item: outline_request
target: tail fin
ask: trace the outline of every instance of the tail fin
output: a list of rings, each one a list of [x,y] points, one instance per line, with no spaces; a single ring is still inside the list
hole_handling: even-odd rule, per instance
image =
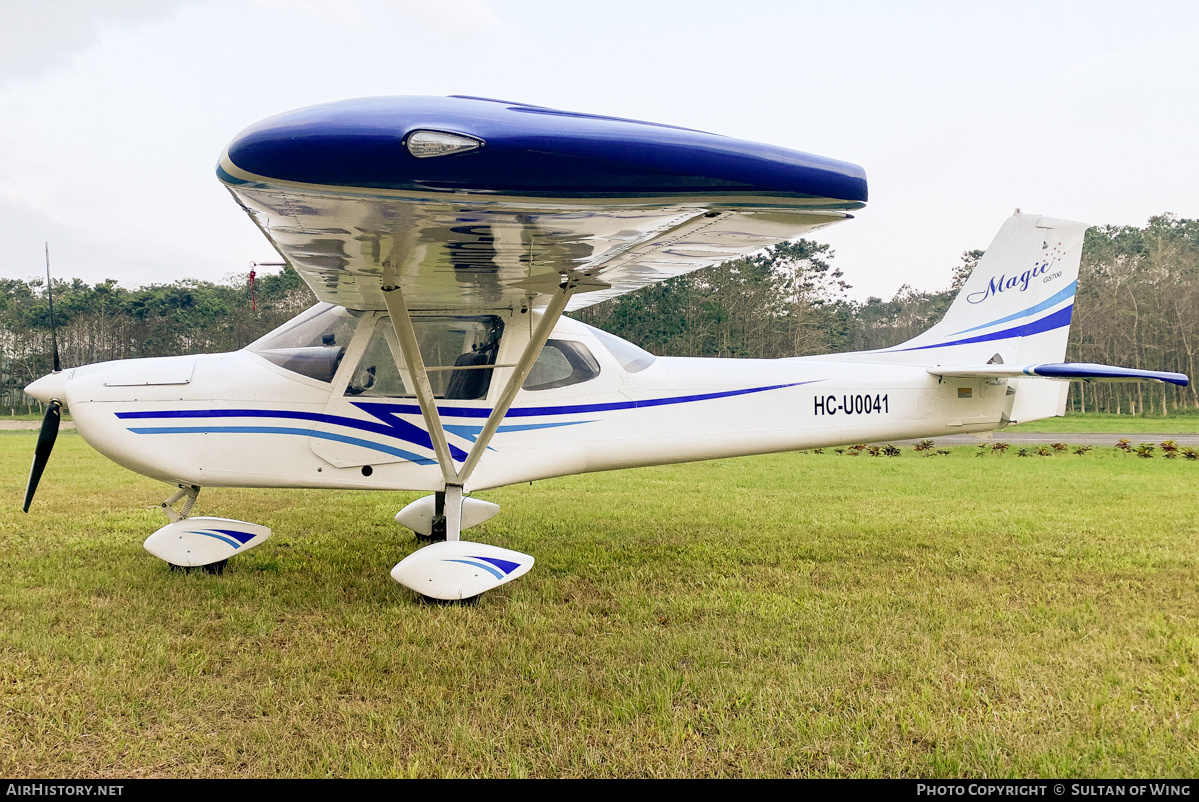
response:
[[[879,361],[932,365],[1032,364],[1061,362],[1065,355],[1076,290],[1084,234],[1088,225],[1018,212],[1006,221],[941,321],[921,335],[892,348],[872,352],[871,357]],[[1013,379],[1008,386],[1016,394],[1010,419],[1024,421],[1064,414],[1068,383],[1028,379]]]
[[[1058,362],[1064,359],[1078,276],[1085,224],[1017,213],[1006,221],[941,321],[923,334],[881,353],[911,356],[893,361],[944,364],[974,364],[992,361],[1015,364]]]

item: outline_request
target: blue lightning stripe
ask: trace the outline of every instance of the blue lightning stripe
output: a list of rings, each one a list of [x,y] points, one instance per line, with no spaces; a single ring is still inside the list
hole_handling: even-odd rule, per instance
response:
[[[934,344],[893,350],[898,351],[909,351],[930,349],[1028,336],[1070,325],[1073,305],[1069,305],[1039,320],[1008,329],[984,335]]]
[[[221,541],[236,549],[240,548],[240,543],[209,531],[190,531],[187,533],[207,536]]]
[[[584,420],[580,421],[554,422],[503,426],[498,427],[497,434],[515,431],[522,431],[569,426],[593,422],[592,420]],[[482,425],[458,424],[447,424],[442,426],[446,431],[474,442],[483,429]]]
[[[465,564],[485,570],[491,574],[497,579],[503,579],[505,574],[496,568],[481,562],[477,562],[473,559],[448,559],[447,562],[453,562]]]
[[[425,430],[398,417],[398,408],[388,404],[356,402],[354,405],[384,422],[379,423],[342,416],[291,410],[251,409],[183,410],[131,412],[120,412],[115,415],[120,419],[205,418],[276,418],[309,421],[339,426],[382,435],[427,448],[433,449],[431,438]],[[467,457],[466,452],[450,444],[451,455],[455,460],[464,461]],[[313,431],[313,436],[336,440],[341,437]],[[273,433],[293,433],[312,430],[281,430]],[[341,440],[345,442],[365,443],[369,441]],[[395,452],[403,455],[408,452]]]
[[[195,427],[173,427],[129,428],[134,434],[192,434],[196,433],[269,434],[297,435],[341,442],[392,455],[423,465],[435,464],[435,460],[389,446],[361,439],[313,429],[249,426],[199,426]]]
[[[511,572],[520,566],[520,563],[508,560],[492,557],[472,556],[472,559],[478,559],[493,564],[506,574]]]
[[[1023,318],[1036,314],[1074,296],[1077,288],[1077,279],[1065,288],[1048,299],[1024,310],[987,323],[956,332],[952,336],[958,335]]]
[[[253,539],[255,535],[245,532],[235,530],[219,529],[212,529],[211,531],[227,535],[235,539],[244,545],[247,542]]]

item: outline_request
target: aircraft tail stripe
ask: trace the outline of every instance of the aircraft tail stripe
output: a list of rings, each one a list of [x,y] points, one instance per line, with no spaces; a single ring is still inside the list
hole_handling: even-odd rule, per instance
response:
[[[1189,378],[1184,374],[1175,372],[1134,369],[1091,363],[1051,363],[1032,366],[1024,373],[1050,378],[1089,379],[1127,379],[1132,380],[1153,379],[1185,387],[1189,386]]]
[[[956,332],[952,336],[966,333],[1013,321],[1030,316],[1050,308],[1065,300],[1073,298],[1077,289],[1077,279],[1062,290],[1051,297],[1022,311],[976,326]]]
[[[894,349],[898,351],[911,351],[943,348],[953,346],[1029,336],[1070,325],[1071,320],[1073,303],[1041,319],[1015,327],[992,333],[969,338],[907,348]]]
[[[378,443],[314,429],[306,429],[279,427],[249,426],[198,426],[196,427],[172,427],[130,428],[129,431],[138,434],[186,434],[197,433],[272,434],[297,435],[341,442],[396,456],[418,464],[435,464],[435,460]]]

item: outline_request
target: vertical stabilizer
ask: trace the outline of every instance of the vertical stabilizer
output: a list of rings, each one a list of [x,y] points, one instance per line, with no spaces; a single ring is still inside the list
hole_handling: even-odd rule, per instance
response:
[[[940,322],[922,334],[892,348],[869,353],[877,361],[932,365],[1028,364],[1061,362],[1065,356],[1086,224],[1016,212],[1004,224]],[[1016,393],[1010,417],[1013,423],[1064,414],[1068,383],[1026,379],[1012,379],[1008,385]]]
[[[1077,284],[1085,224],[1017,213],[1006,221],[950,307],[942,321],[920,335],[883,353],[910,354],[913,362],[940,364],[977,364],[991,361],[997,355],[1003,363],[1059,362],[1064,358]]]

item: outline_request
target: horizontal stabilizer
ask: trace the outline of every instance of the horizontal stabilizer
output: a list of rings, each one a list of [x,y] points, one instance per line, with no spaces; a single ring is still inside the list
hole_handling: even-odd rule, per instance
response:
[[[1185,387],[1189,385],[1189,379],[1185,374],[1172,372],[1143,370],[1091,363],[1048,363],[1046,364],[1023,365],[988,364],[978,365],[943,365],[926,368],[929,373],[936,376],[960,378],[1013,378],[1036,377],[1067,380],[1127,382],[1154,380],[1165,382]]]

